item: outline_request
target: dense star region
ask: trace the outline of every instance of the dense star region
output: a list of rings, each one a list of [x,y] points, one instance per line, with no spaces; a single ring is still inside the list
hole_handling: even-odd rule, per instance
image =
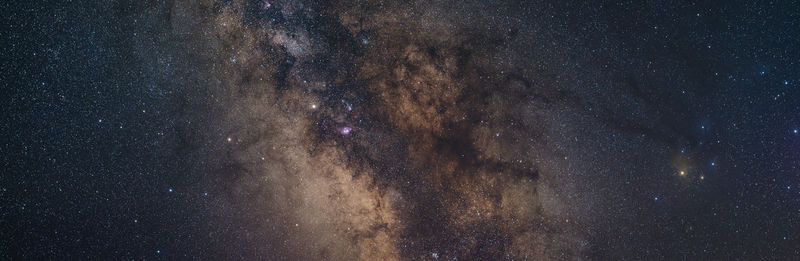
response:
[[[654,1],[585,2],[537,1],[424,1],[192,0],[188,1],[122,1],[51,3],[3,2],[2,116],[3,174],[0,180],[0,257],[8,259],[407,260],[708,260],[753,259],[790,260],[800,254],[800,82],[800,5],[790,1],[705,3]]]

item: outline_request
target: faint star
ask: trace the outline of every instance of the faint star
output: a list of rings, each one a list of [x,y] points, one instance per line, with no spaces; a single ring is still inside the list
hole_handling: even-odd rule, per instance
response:
[[[659,197],[657,196],[653,198],[655,199],[653,200],[658,201],[659,199]]]
[[[174,191],[171,187],[170,189],[169,187],[168,192],[172,193]]]
[[[794,129],[793,132],[794,134],[798,134],[798,129]]]

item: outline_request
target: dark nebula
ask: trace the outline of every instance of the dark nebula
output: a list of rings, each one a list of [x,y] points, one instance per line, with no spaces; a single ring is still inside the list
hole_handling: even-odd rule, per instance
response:
[[[445,260],[790,260],[800,255],[800,116],[800,6],[793,2],[727,3],[507,1],[424,1],[199,0],[193,1],[3,2],[3,120],[0,126],[4,172],[0,180],[0,258],[5,259]]]

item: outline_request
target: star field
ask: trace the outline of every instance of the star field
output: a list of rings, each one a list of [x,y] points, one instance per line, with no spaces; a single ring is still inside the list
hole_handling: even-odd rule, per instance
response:
[[[800,254],[800,36],[800,9],[795,2],[541,1],[414,1],[202,0],[194,1],[2,2],[2,114],[0,144],[4,174],[0,176],[0,255],[1,259],[431,260],[791,260]]]

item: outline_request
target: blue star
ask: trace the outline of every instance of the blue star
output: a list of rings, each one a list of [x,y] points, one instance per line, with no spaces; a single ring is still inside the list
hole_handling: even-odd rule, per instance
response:
[[[168,188],[168,192],[172,193],[174,190],[172,188]]]
[[[657,197],[656,195],[654,198],[655,201],[658,201],[659,199],[658,195]]]
[[[794,134],[798,134],[798,129],[794,129],[793,132]]]
[[[784,80],[783,84],[784,82],[784,85],[788,85],[789,84],[788,80]]]
[[[716,165],[715,162],[711,162],[711,166],[715,166]]]

